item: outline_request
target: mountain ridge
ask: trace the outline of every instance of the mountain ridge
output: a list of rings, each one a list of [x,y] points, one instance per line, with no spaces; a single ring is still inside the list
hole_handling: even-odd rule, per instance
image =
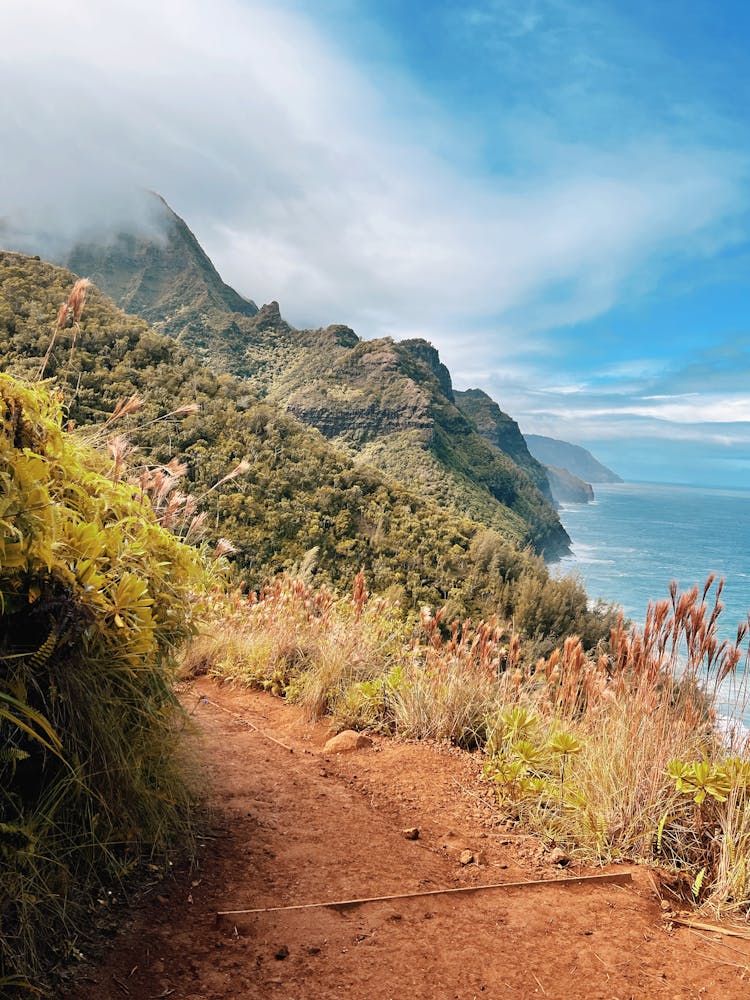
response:
[[[423,605],[446,606],[448,616],[499,615],[530,639],[530,656],[546,654],[564,634],[579,634],[588,649],[609,632],[608,614],[589,607],[585,589],[574,579],[553,580],[540,558],[520,551],[498,532],[440,506],[363,463],[355,463],[318,433],[267,401],[252,396],[244,380],[227,374],[216,375],[185,347],[118,308],[92,284],[74,343],[70,330],[60,330],[46,359],[46,377],[65,398],[69,425],[79,425],[88,439],[136,450],[134,466],[142,471],[177,459],[188,467],[181,487],[202,500],[208,542],[229,538],[237,551],[231,558],[246,584],[256,589],[279,572],[305,572],[318,583],[346,590],[360,568],[367,574],[368,586],[408,611]],[[0,252],[0,354],[5,372],[15,377],[38,381],[41,357],[47,353],[61,301],[66,300],[76,277],[64,268],[16,253]],[[141,406],[110,429],[116,403],[136,396]]]
[[[526,469],[481,434],[456,402],[450,375],[433,346],[424,339],[362,341],[351,328],[338,324],[316,330],[297,330],[284,320],[276,301],[258,308],[225,285],[189,228],[162,200],[165,222],[165,240],[122,238],[111,244],[73,249],[66,262],[89,271],[122,306],[142,316],[198,353],[215,370],[244,378],[249,390],[315,428],[356,461],[374,465],[391,478],[417,488],[428,499],[500,532],[520,547],[528,545],[552,560],[568,552],[570,541],[554,509],[545,474],[526,457]],[[192,267],[181,268],[187,258]]]

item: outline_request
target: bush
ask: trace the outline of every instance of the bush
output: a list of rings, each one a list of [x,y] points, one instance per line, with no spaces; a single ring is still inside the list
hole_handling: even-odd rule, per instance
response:
[[[194,592],[202,583],[200,557],[159,525],[149,503],[129,485],[111,480],[108,459],[61,429],[62,403],[54,392],[0,375],[0,977],[35,977],[51,961],[75,949],[77,936],[90,918],[86,908],[102,888],[136,868],[141,860],[162,854],[187,830],[191,798],[174,754],[183,719],[171,685],[174,650],[193,631]]]

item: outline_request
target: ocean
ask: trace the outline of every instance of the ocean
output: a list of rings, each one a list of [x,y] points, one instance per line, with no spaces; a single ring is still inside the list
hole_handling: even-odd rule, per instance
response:
[[[738,621],[744,621],[750,608],[750,491],[700,488],[653,484],[595,485],[595,500],[589,504],[565,504],[559,514],[571,538],[573,555],[560,561],[561,570],[578,572],[592,598],[600,597],[619,603],[633,620],[642,623],[649,599],[667,598],[670,581],[677,579],[682,589],[702,583],[712,571],[726,580],[723,598],[726,608],[722,616],[727,634],[735,632]]]
[[[718,629],[722,638],[736,639],[737,624],[746,620],[750,607],[750,491],[691,487],[655,484],[630,483],[613,485],[594,484],[595,500],[588,504],[564,504],[559,515],[572,541],[573,555],[560,561],[555,571],[578,573],[591,598],[599,597],[618,603],[635,623],[643,623],[649,599],[658,600],[668,597],[670,581],[677,580],[682,590],[704,583],[710,572],[726,579],[722,599],[725,606]],[[749,722],[747,710],[743,713],[745,724]]]

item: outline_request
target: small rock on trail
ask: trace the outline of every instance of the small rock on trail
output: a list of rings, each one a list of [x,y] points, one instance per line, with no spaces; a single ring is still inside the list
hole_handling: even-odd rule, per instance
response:
[[[560,848],[556,846],[549,854],[548,859],[551,864],[557,865],[563,867],[569,865],[571,858]]]
[[[324,747],[324,752],[331,754],[347,753],[372,747],[373,743],[372,739],[365,735],[352,730],[346,730],[328,740]]]

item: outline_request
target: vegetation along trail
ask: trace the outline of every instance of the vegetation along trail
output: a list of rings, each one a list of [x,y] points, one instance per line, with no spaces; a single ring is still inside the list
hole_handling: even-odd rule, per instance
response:
[[[750,942],[672,923],[668,890],[645,869],[634,870],[632,884],[593,881],[563,887],[549,885],[378,901],[349,909],[316,908],[219,916],[217,912],[399,894],[494,883],[567,878],[588,873],[571,864],[565,869],[535,839],[504,828],[482,796],[477,758],[446,746],[378,738],[353,752],[336,754],[323,749],[330,733],[325,722],[310,726],[297,709],[268,694],[222,686],[201,678],[182,696],[196,723],[213,806],[212,826],[199,848],[199,866],[155,887],[135,909],[101,961],[80,966],[64,994],[65,1000],[284,998],[356,997],[364,1000],[522,997],[591,998],[737,998],[747,996]]]

